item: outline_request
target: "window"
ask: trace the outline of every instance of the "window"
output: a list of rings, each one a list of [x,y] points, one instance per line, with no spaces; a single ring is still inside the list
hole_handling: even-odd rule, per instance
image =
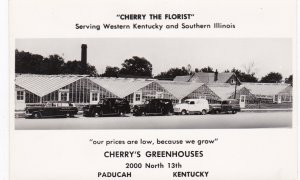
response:
[[[141,99],[141,95],[140,94],[136,94],[135,101],[140,101]]]
[[[98,101],[98,93],[92,93],[92,101]]]
[[[231,79],[231,84],[234,84],[235,83],[234,79]]]
[[[278,101],[278,95],[275,95],[275,101]]]
[[[17,91],[17,100],[24,100],[24,91]]]
[[[243,96],[241,98],[241,102],[244,102],[245,100]]]
[[[61,103],[61,107],[69,107],[69,103]]]
[[[66,92],[61,92],[61,101],[68,101],[68,93]]]
[[[104,100],[102,98],[99,102],[99,104],[104,104]]]
[[[156,94],[157,98],[163,98],[163,93],[161,92],[157,92]]]

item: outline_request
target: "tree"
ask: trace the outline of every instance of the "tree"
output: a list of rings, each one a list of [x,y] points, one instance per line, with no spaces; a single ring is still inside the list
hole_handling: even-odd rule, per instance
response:
[[[194,73],[192,71],[192,68],[190,64],[188,64],[186,70],[187,68],[188,73],[190,74]]]
[[[248,64],[244,64],[243,66],[246,74],[250,74],[255,73],[255,72],[257,69],[256,70],[254,61],[249,62]]]
[[[282,79],[282,75],[280,73],[276,72],[270,72],[270,73],[263,77],[262,77],[260,82],[265,83],[279,83]]]
[[[96,67],[91,65],[88,63],[87,64],[87,69],[86,73],[91,76],[99,76],[99,74],[97,72]]]
[[[235,74],[240,81],[243,82],[258,82],[258,78],[255,77],[255,73],[248,74],[244,72],[243,72],[240,70],[234,68],[230,71],[233,73],[235,73]]]
[[[119,74],[120,68],[116,67],[107,66],[105,72],[100,76],[105,77],[119,77]]]
[[[41,64],[43,60],[43,56],[22,51],[15,50],[15,72],[18,73],[29,73],[40,74],[42,73],[41,68]]]
[[[178,68],[171,68],[167,71],[166,72],[162,72],[153,78],[155,78],[163,80],[173,80],[176,76],[180,76],[189,75],[189,71],[184,67],[180,68],[182,69]]]
[[[47,75],[53,74],[81,74],[81,61],[76,61],[76,60],[65,63],[63,58],[58,55],[51,55],[48,57],[44,57],[40,55],[22,51],[15,50],[15,72],[18,73],[42,74],[49,74]],[[94,66],[87,64],[87,74],[91,75],[92,76],[96,76],[98,75],[95,66]]]
[[[293,75],[290,75],[289,77],[285,79],[285,83],[293,85]]]
[[[152,77],[152,65],[149,61],[142,57],[142,58],[135,56],[131,57],[133,58],[127,59],[125,60],[123,64],[122,62],[122,67],[119,72],[121,76],[122,75],[137,76],[141,76]]]
[[[213,67],[212,69],[209,65],[208,67],[203,67],[205,68],[200,69],[200,72],[206,72],[207,73],[214,72],[213,69]]]
[[[63,69],[64,74],[81,74],[81,62],[76,60],[72,61],[68,61],[68,62],[64,64]]]
[[[81,74],[82,70],[81,67],[82,69],[81,65],[81,61],[73,60],[75,61],[69,61],[66,63],[64,63],[63,67],[62,74]],[[93,66],[89,64],[87,64],[86,74],[90,75],[91,76],[98,76],[97,70],[96,70],[95,66]]]
[[[43,73],[44,74],[61,74],[63,73],[64,59],[58,55],[50,55],[48,58],[44,58],[41,65],[41,70]]]

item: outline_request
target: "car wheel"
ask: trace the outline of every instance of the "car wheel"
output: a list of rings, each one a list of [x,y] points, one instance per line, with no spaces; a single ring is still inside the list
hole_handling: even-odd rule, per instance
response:
[[[125,116],[125,113],[123,111],[119,111],[118,115],[119,113],[119,116]]]
[[[220,114],[220,112],[221,111],[217,110],[216,109],[215,114]]]
[[[103,115],[103,111],[101,109],[98,114],[99,117],[102,117]]]
[[[40,113],[35,112],[35,114],[34,112],[32,116],[34,116],[32,117],[36,119],[41,118],[41,117]]]
[[[182,115],[186,115],[187,113],[187,111],[186,110],[182,110],[181,113]]]
[[[70,113],[69,116],[71,118],[75,117],[74,116],[74,114]]]
[[[206,115],[207,111],[206,113],[206,110],[203,109],[201,113],[202,115]]]
[[[232,114],[236,114],[237,112],[238,111],[232,110]]]

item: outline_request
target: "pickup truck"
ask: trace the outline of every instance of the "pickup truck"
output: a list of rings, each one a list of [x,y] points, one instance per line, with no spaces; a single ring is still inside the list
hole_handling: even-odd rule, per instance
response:
[[[95,115],[102,116],[108,116],[117,115],[122,116],[130,112],[130,107],[129,103],[126,99],[120,98],[103,98],[97,103],[99,104],[93,104],[87,105],[83,107],[83,116],[88,117],[94,117]]]
[[[78,110],[76,106],[72,103],[67,102],[55,101],[50,101],[48,102],[33,106],[29,106],[25,108],[25,117],[28,118],[36,118],[55,117],[74,117],[75,114],[77,114]]]
[[[235,99],[226,99],[228,100],[224,100],[219,104],[211,104],[209,105],[210,111],[210,113],[215,114],[217,114],[222,113],[222,112],[235,114],[241,110],[239,103],[239,101]]]
[[[133,108],[133,114],[134,116],[138,116],[145,115],[145,116],[150,115],[168,115],[172,113],[173,113],[173,108],[172,101],[168,99],[152,99],[150,100],[146,100],[144,104],[136,105]]]

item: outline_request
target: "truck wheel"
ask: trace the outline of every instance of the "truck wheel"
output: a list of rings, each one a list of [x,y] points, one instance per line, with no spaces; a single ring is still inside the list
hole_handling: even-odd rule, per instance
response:
[[[148,114],[145,110],[143,113],[144,116],[148,116]]]
[[[236,110],[232,110],[232,114],[236,114],[238,112]]]
[[[207,111],[206,113],[206,110],[203,109],[201,113],[202,115],[206,115]]]
[[[186,110],[182,110],[181,113],[182,115],[186,115],[187,113],[187,111]]]
[[[95,113],[96,114],[94,109],[92,109],[91,113],[91,117],[95,117]]]
[[[36,119],[42,118],[41,117],[40,113],[36,112],[35,113],[34,112],[32,116],[35,120]]]

